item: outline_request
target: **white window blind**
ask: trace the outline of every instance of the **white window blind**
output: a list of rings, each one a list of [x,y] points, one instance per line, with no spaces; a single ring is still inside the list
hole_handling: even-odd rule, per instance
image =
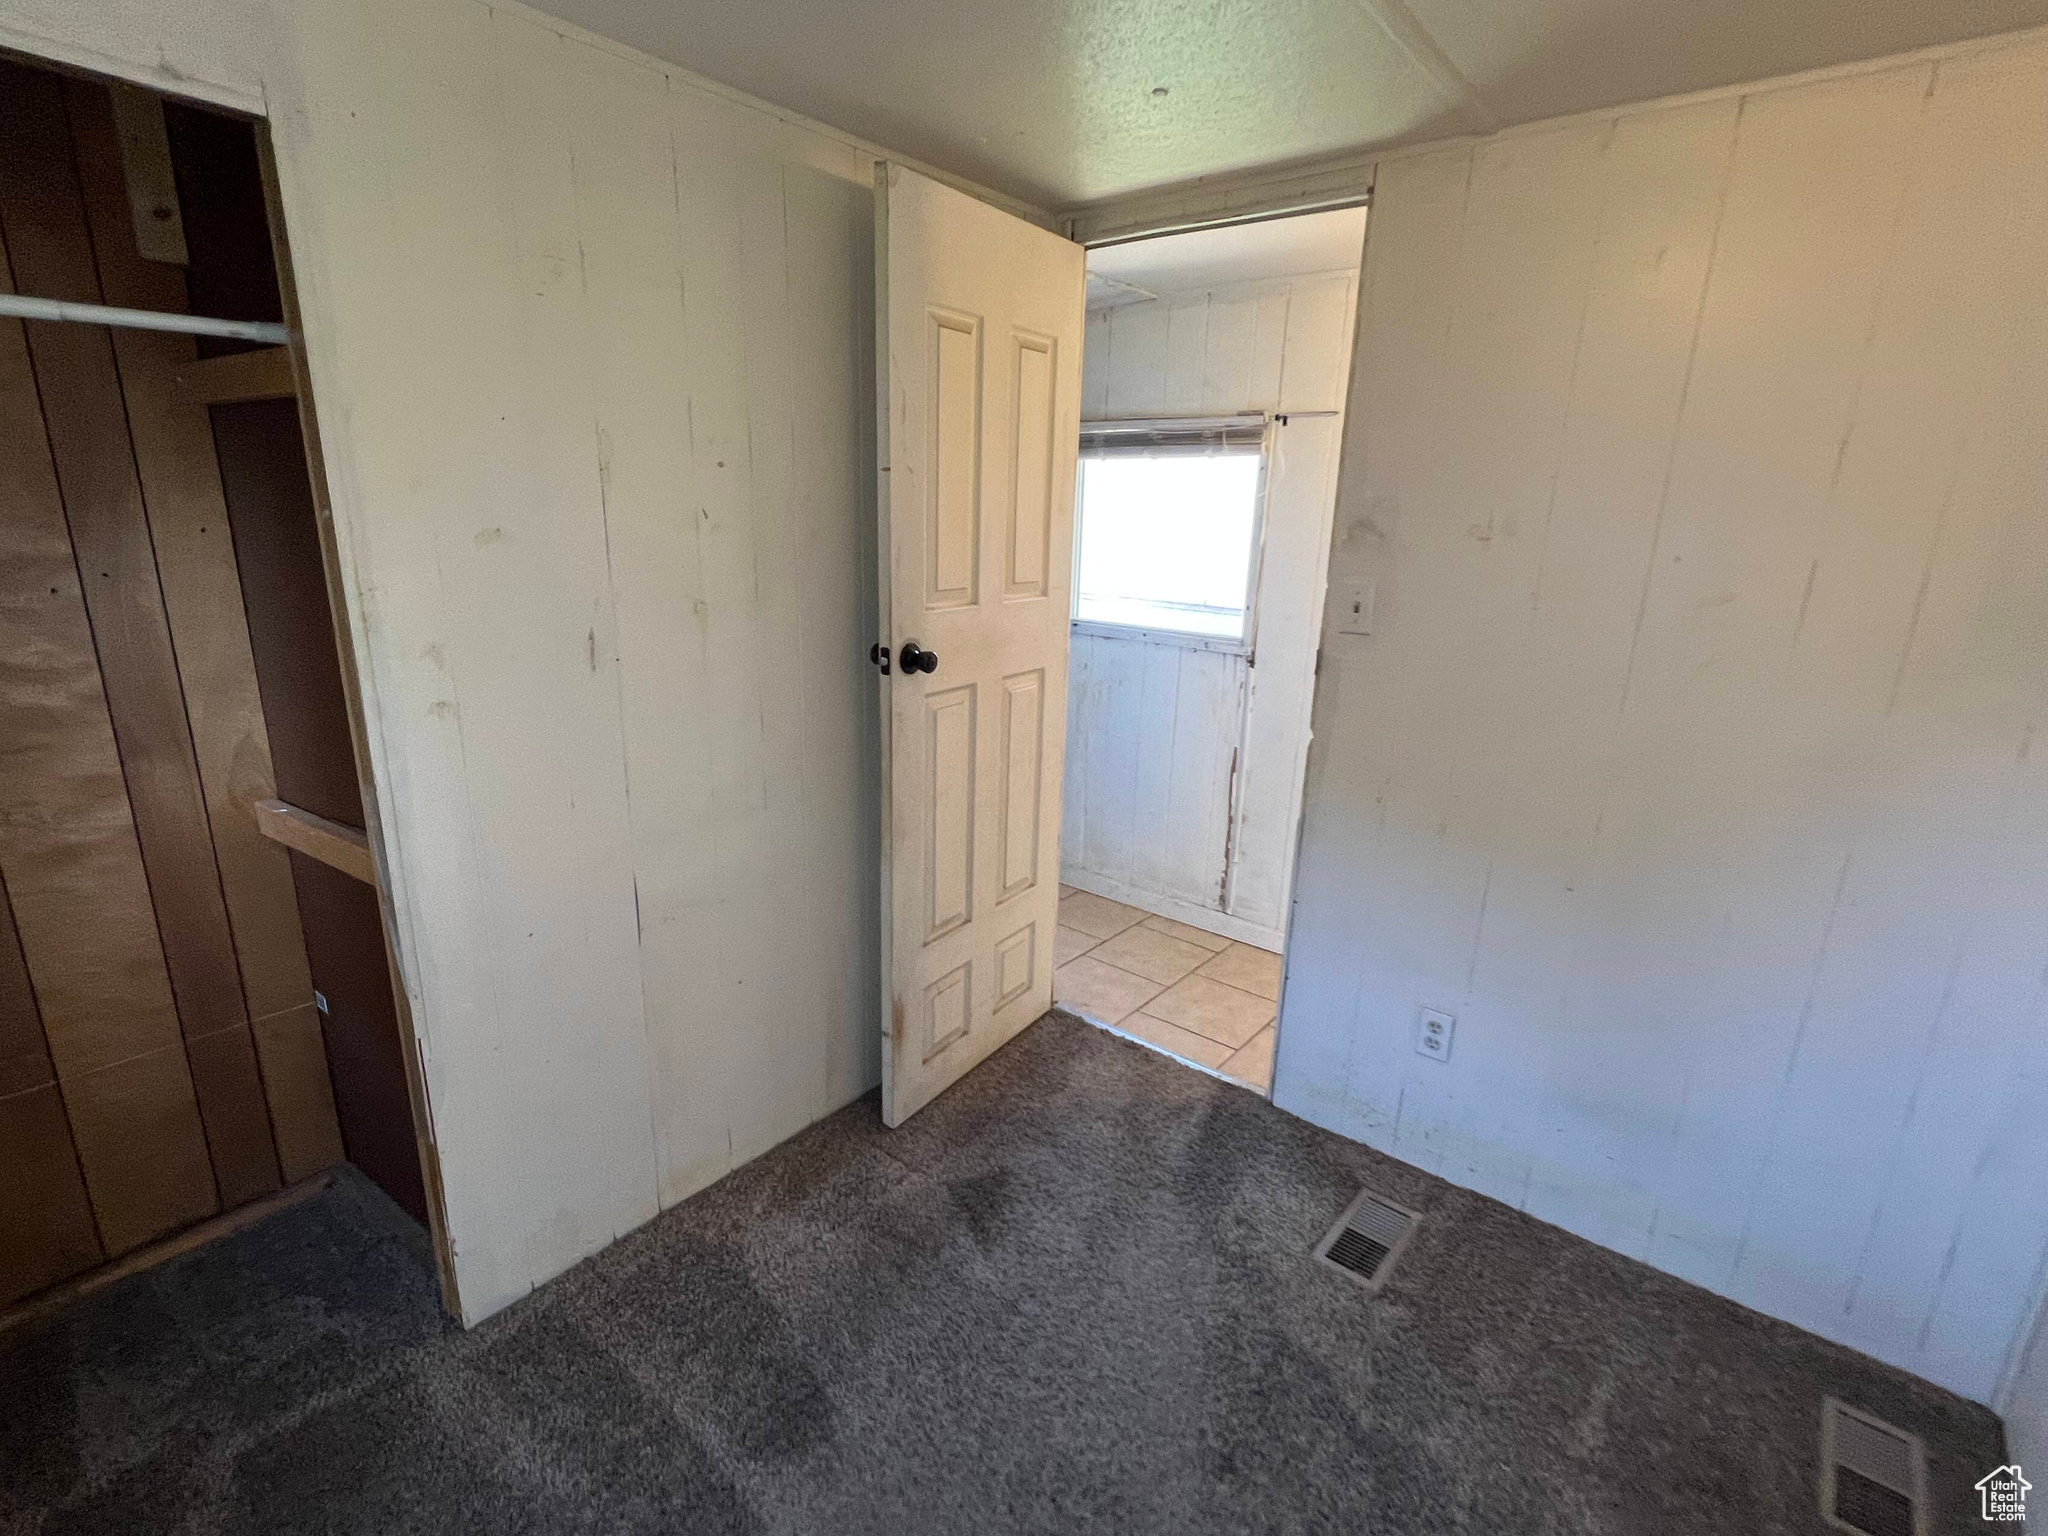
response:
[[[1263,416],[1084,423],[1081,438],[1080,530],[1074,617],[1077,622],[1230,641],[1242,640],[1246,633],[1263,464],[1264,417]]]

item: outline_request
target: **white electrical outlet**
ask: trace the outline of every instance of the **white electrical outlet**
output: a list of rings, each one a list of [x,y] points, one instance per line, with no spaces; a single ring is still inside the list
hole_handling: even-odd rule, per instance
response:
[[[1367,636],[1372,633],[1376,592],[1376,583],[1368,581],[1351,585],[1337,593],[1336,633]]]
[[[1455,1027],[1454,1016],[1436,1010],[1424,1009],[1419,1012],[1416,1030],[1415,1048],[1418,1053],[1436,1060],[1448,1059],[1451,1051]]]

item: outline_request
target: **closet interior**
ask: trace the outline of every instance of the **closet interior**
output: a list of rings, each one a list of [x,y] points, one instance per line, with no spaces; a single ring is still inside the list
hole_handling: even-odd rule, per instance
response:
[[[269,152],[254,122],[146,91],[0,61],[0,702],[0,1168],[1,1307],[124,1259],[351,1162],[424,1227],[431,1215],[407,1059],[411,1034],[386,943],[347,632],[337,626],[323,488]]]

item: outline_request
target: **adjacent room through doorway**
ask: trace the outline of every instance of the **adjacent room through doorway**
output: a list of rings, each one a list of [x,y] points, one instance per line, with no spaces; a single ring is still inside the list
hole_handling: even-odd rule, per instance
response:
[[[1076,513],[1056,997],[1069,1010],[1264,1094],[1271,1088],[1287,909],[1302,791],[1366,209],[1355,207],[1130,242],[1090,252]],[[1357,624],[1370,623],[1370,594],[1358,594]]]

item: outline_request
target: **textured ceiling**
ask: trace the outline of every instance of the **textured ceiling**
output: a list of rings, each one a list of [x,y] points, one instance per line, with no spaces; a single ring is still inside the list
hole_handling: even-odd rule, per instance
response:
[[[1740,81],[2048,22],[2048,0],[740,0],[542,0],[552,14],[993,188],[1055,210],[1208,174],[1430,138]]]
[[[1357,268],[1362,258],[1366,209],[1358,207],[1200,230],[1099,248],[1088,253],[1089,305],[1100,308],[1241,281],[1287,277]]]

